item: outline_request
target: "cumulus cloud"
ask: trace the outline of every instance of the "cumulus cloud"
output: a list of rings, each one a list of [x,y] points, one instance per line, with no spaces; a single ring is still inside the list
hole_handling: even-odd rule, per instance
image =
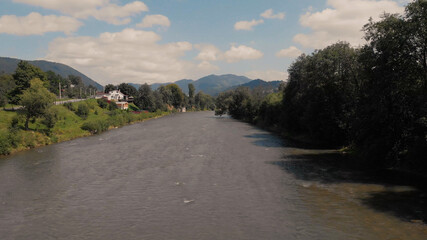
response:
[[[268,19],[284,19],[285,17],[285,13],[281,12],[276,14],[273,13],[273,9],[269,9],[260,14],[261,17]]]
[[[227,62],[231,63],[233,62],[237,62],[243,60],[253,60],[258,59],[263,57],[263,53],[260,51],[250,47],[243,45],[239,45],[241,46],[232,46],[229,50],[224,53],[224,56]]]
[[[217,61],[222,59],[223,57],[223,53],[215,46],[211,44],[198,44],[194,47],[200,51],[196,58],[197,59],[203,61]]]
[[[77,31],[82,24],[81,22],[73,18],[65,16],[59,16],[51,15],[43,16],[39,13],[33,12],[26,16],[20,17],[13,15],[5,15],[0,18],[0,33],[3,33],[15,35],[41,35],[47,32],[63,32],[67,34]]]
[[[89,17],[94,17],[95,19],[117,25],[129,23],[131,21],[130,17],[142,12],[148,11],[148,7],[141,1],[135,1],[122,6],[114,4],[109,0],[60,0],[62,1],[54,0],[13,0],[14,2],[23,3],[44,8],[58,11],[76,18],[85,19]]]
[[[264,21],[262,19],[258,20],[255,20],[255,19],[251,21],[240,21],[235,23],[234,28],[236,30],[244,30],[249,31],[253,30],[253,27],[263,23]]]
[[[286,81],[288,78],[288,73],[275,70],[268,70],[264,71],[250,71],[245,73],[245,74],[248,78],[255,79],[261,79],[267,81],[272,81],[279,80]]]
[[[279,57],[283,57],[294,58],[300,56],[302,53],[302,51],[296,47],[294,46],[292,46],[286,49],[283,49],[276,53],[276,56]]]
[[[215,72],[219,70],[219,67],[207,61],[202,61],[201,63],[196,66],[200,69],[200,70],[204,72],[208,72],[210,73]]]
[[[388,0],[328,0],[327,4],[331,7],[319,12],[307,12],[299,18],[300,24],[305,27],[312,29],[312,33],[308,34],[298,34],[294,36],[293,41],[305,47],[318,48],[322,48],[340,40],[349,42],[353,45],[358,45],[364,43],[362,30],[363,25],[367,23],[371,16],[374,20],[378,20],[380,15],[385,12],[394,13],[402,13],[404,9],[396,1]]]
[[[148,15],[146,16],[145,16],[141,23],[137,24],[137,27],[145,28],[149,28],[155,26],[153,25],[157,25],[165,27],[169,27],[171,24],[169,19],[168,18],[168,17],[161,15]]]
[[[165,44],[159,44],[161,37],[154,32],[138,30],[127,28],[120,32],[107,32],[102,34],[97,37],[90,37],[84,36],[76,37],[58,38],[49,44],[48,53],[44,59],[59,62],[69,65],[83,72],[95,80],[103,84],[111,83],[116,84],[124,82],[144,83],[165,82],[175,81],[181,78],[188,77],[188,73],[196,67],[193,63],[180,59],[186,52],[192,50],[192,44],[188,42],[176,42]]]

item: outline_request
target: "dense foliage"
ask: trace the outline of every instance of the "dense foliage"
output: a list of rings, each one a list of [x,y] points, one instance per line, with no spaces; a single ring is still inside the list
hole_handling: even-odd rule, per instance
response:
[[[267,95],[244,88],[240,88],[219,94],[216,104],[216,114],[221,115],[227,113],[236,118],[274,128],[289,136],[305,139],[326,146],[350,146],[364,163],[377,167],[396,167],[427,168],[425,157],[427,153],[427,1],[415,1],[407,5],[404,15],[384,14],[378,23],[371,20],[364,27],[366,44],[357,50],[344,42],[339,42],[308,55],[302,55],[288,68],[289,78],[283,89],[277,93]]]

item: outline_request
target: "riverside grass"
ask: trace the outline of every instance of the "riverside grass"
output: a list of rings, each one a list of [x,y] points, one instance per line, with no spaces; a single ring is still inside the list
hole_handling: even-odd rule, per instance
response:
[[[49,111],[54,116],[55,122],[52,128],[47,128],[46,118],[38,118],[29,123],[29,130],[24,130],[23,121],[19,120],[17,124],[12,128],[12,122],[21,117],[16,112],[0,110],[0,155],[6,155],[25,150],[37,147],[70,140],[95,134],[114,128],[170,114],[170,112],[136,112],[138,109],[134,104],[130,104],[129,108],[134,112],[121,110],[109,110],[100,107],[95,99],[91,99],[83,101],[71,103],[71,107],[62,105],[52,106]],[[76,114],[77,110],[81,104],[85,104],[89,109],[88,115],[81,117]]]

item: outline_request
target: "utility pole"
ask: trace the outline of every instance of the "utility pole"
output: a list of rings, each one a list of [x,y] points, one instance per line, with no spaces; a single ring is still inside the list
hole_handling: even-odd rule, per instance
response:
[[[80,87],[80,99],[82,99],[82,87]]]
[[[59,99],[61,99],[61,83],[59,81]]]

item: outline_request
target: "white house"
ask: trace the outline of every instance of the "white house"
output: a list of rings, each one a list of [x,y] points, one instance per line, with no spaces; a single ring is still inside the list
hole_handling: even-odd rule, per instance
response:
[[[100,93],[102,94],[97,93],[96,98],[104,98],[108,100],[109,101],[114,101],[119,102],[117,101],[126,100],[128,96],[120,92],[120,90],[114,90],[107,93]]]

